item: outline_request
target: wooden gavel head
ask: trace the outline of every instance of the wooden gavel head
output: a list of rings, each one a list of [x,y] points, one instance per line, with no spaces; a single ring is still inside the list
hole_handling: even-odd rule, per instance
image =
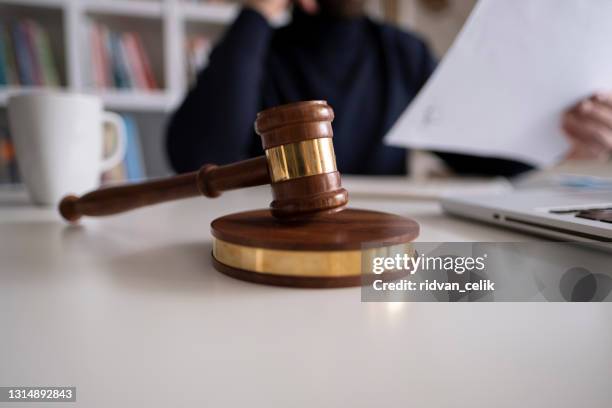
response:
[[[348,202],[348,193],[341,185],[341,177],[337,170],[332,140],[333,133],[331,123],[334,118],[333,109],[323,101],[311,101],[291,104],[269,109],[258,114],[255,126],[256,131],[261,137],[265,152],[265,156],[223,166],[205,165],[199,171],[170,178],[120,186],[102,188],[79,197],[71,195],[65,197],[59,204],[59,211],[66,220],[75,222],[84,215],[91,216],[110,215],[157,203],[196,196],[202,194],[208,197],[217,197],[224,191],[258,185],[271,184],[274,200],[271,204],[272,216],[281,219],[298,219],[342,210]]]
[[[307,101],[280,106],[258,113],[255,125],[256,133],[260,135],[267,160],[268,169],[274,201],[270,205],[272,213],[276,218],[299,218],[310,215],[340,211],[348,204],[348,192],[341,186],[341,176],[337,169],[332,139],[333,135],[332,124],[334,117],[333,109],[324,101]]]

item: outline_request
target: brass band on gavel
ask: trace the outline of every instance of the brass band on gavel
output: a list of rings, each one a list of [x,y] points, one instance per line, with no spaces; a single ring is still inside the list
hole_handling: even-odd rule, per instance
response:
[[[272,182],[278,182],[303,177],[335,172],[337,169],[333,145],[331,138],[320,138],[274,147],[266,150],[270,175]]]

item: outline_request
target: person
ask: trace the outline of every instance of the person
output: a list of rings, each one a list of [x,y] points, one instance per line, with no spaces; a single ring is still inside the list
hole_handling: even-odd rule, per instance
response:
[[[325,99],[336,111],[334,143],[338,167],[342,173],[363,174],[405,174],[408,167],[406,149],[388,146],[383,143],[384,136],[423,86],[435,68],[436,63],[425,42],[415,35],[365,17],[363,0],[247,0],[244,8],[212,53],[207,68],[200,73],[197,82],[169,123],[167,134],[167,150],[172,167],[179,173],[196,170],[205,163],[225,164],[262,154],[261,142],[252,129],[257,111],[291,102]],[[601,93],[582,101],[565,113],[562,125],[572,143],[571,158],[608,158],[612,149],[612,94]],[[464,174],[515,175],[531,168],[526,164],[501,159],[474,157],[458,154],[436,153],[453,171]],[[292,22],[284,27],[275,30],[270,24],[289,7],[293,5]]]

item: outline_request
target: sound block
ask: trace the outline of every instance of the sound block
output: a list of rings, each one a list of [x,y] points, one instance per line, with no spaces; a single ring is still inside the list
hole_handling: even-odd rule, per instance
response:
[[[394,271],[376,275],[371,272],[372,258],[407,253],[413,256],[414,252],[411,242],[419,235],[419,226],[414,220],[386,213],[355,209],[347,209],[337,213],[318,216],[305,221],[280,221],[272,216],[269,210],[251,211],[224,216],[212,222],[211,226],[213,238],[213,263],[217,270],[235,278],[257,283],[280,286],[322,288],[357,286],[370,283],[375,279],[393,280],[405,276],[408,271]]]

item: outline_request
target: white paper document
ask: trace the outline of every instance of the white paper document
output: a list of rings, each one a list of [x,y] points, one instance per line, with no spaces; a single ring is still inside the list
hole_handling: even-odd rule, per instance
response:
[[[526,162],[536,166],[547,166],[561,159],[569,147],[560,126],[563,112],[578,101],[597,91],[612,90],[612,0],[480,0],[462,31],[432,77],[386,137],[385,143],[413,148],[512,159]]]

